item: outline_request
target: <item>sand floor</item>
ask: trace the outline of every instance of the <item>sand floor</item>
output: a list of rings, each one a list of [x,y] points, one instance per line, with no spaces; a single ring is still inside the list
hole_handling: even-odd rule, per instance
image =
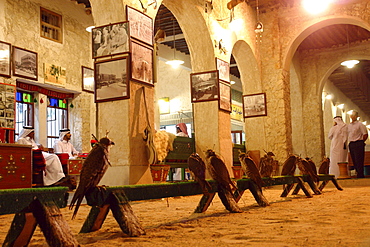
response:
[[[200,195],[194,196],[135,202],[130,203],[147,234],[139,237],[129,237],[122,232],[111,213],[107,217],[101,229],[95,232],[82,234],[78,233],[91,207],[85,205],[81,207],[76,218],[71,220],[72,212],[66,208],[61,209],[62,212],[78,242],[83,246],[133,246],[137,247],[154,246],[215,246],[219,247],[226,246],[341,246],[370,246],[370,186],[352,187],[344,187],[343,192],[331,187],[325,188],[322,195],[316,195],[312,198],[306,198],[301,191],[297,196],[290,195],[286,198],[281,198],[282,186],[264,189],[264,194],[271,204],[267,207],[259,207],[249,191],[245,192],[239,204],[244,213],[230,213],[224,208],[217,195],[206,212],[201,214],[193,213],[201,197]],[[0,243],[2,245],[14,215],[2,215],[0,219]],[[42,233],[38,226],[28,246],[48,246]]]

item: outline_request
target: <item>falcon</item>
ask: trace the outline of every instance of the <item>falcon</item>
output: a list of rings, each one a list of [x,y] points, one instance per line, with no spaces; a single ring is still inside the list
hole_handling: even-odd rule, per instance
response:
[[[194,180],[199,183],[201,187],[204,194],[211,190],[212,190],[212,188],[210,184],[205,180],[206,172],[206,166],[203,160],[199,155],[198,153],[192,153],[188,159],[188,166]]]
[[[104,175],[110,163],[108,159],[109,150],[110,146],[115,144],[107,136],[100,139],[98,143],[96,143],[84,162],[82,168],[80,175],[80,181],[73,197],[70,204],[69,209],[72,210],[75,204],[76,206],[73,213],[72,219],[74,219],[78,211],[80,205],[84,197],[89,191],[97,186]]]
[[[274,162],[273,158],[274,154],[271,152],[267,152],[260,160],[260,167],[259,165],[261,177],[271,177],[274,170],[273,163]]]
[[[261,190],[263,182],[261,176],[261,175],[254,161],[248,155],[244,153],[240,153],[239,155],[239,159],[241,163],[242,168],[244,172]],[[272,168],[271,171],[272,173]]]
[[[319,182],[319,178],[317,174],[313,169],[312,167],[306,159],[303,159],[299,157],[298,160],[298,167],[302,174],[303,175],[307,175],[311,177],[312,181],[317,182]]]
[[[294,175],[296,168],[299,157],[295,155],[291,155],[284,163],[282,167],[282,171],[281,174],[282,176],[287,175],[294,176]]]
[[[326,157],[324,157],[320,164],[318,173],[321,174],[329,174],[330,159]]]
[[[214,180],[232,193],[232,191],[231,186],[233,189],[237,189],[234,183],[231,181],[229,173],[226,166],[224,162],[219,155],[215,154],[214,150],[209,149],[206,151],[207,169],[211,176]]]
[[[307,160],[314,174],[319,174],[317,172],[317,168],[315,164],[311,158],[307,157],[305,159]]]

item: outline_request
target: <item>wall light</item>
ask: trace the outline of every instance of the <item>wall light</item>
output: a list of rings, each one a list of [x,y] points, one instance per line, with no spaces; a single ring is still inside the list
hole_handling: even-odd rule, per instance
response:
[[[349,115],[352,115],[353,110],[349,110],[351,111],[347,111],[348,116]]]
[[[367,121],[363,121],[365,122],[361,122],[366,126],[367,125]]]
[[[170,112],[170,104],[169,97],[163,97],[158,100],[159,110],[160,114],[169,114]]]
[[[366,125],[367,128],[370,129],[370,125]]]
[[[231,85],[235,84],[237,82],[233,81],[230,81]]]
[[[352,68],[357,64],[360,62],[357,60],[348,60],[341,63],[342,66],[346,66],[348,68]]]
[[[91,32],[92,32],[92,29],[96,27],[94,26],[90,26],[86,28],[86,31]]]
[[[327,94],[325,97],[326,99],[330,100],[334,97],[330,94]]]
[[[337,107],[340,109],[344,109],[344,104],[339,104]]]
[[[317,14],[321,13],[326,10],[333,1],[334,0],[303,0],[302,3],[302,4],[306,11],[312,14]]]

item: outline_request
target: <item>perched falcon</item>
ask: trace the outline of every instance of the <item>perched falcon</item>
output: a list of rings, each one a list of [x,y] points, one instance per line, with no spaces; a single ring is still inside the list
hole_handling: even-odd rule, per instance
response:
[[[302,174],[303,175],[309,175],[314,182],[319,182],[319,178],[316,172],[315,171],[312,167],[307,160],[299,157],[298,160],[298,167]]]
[[[281,174],[282,176],[287,175],[293,176],[295,172],[297,164],[299,157],[295,155],[291,155],[284,163],[282,167],[282,171]]]
[[[273,156],[275,155],[271,152],[267,152],[267,154],[263,156],[260,160],[260,164],[259,166],[261,177],[271,177],[274,170],[273,163],[274,165],[274,161]]]
[[[194,180],[198,182],[200,185],[202,189],[203,193],[208,193],[212,188],[210,184],[205,180],[206,170],[206,166],[202,158],[196,153],[192,153],[188,159],[188,166],[191,173],[194,178]]]
[[[319,174],[317,172],[317,168],[315,164],[311,158],[307,157],[305,159],[307,160],[310,165],[312,170],[314,174]]]
[[[329,174],[330,159],[326,157],[324,157],[320,164],[318,174]]]
[[[96,143],[84,162],[82,168],[80,175],[80,181],[70,204],[69,208],[71,211],[76,203],[76,206],[73,214],[72,219],[74,219],[76,215],[83,198],[89,190],[97,186],[105,173],[110,163],[108,159],[108,155],[110,146],[115,144],[110,140],[107,136],[100,139],[98,143]]]
[[[214,150],[208,149],[206,152],[207,167],[208,171],[213,179],[218,183],[231,192],[232,192],[232,188],[237,189],[235,185],[230,178],[230,176],[226,166],[224,162],[219,155],[215,154]]]
[[[257,167],[254,161],[248,155],[244,153],[240,153],[239,155],[239,159],[241,163],[242,168],[244,172],[259,188],[260,189],[262,189],[262,185],[263,183],[260,172],[259,172]],[[272,168],[271,171],[272,173]]]

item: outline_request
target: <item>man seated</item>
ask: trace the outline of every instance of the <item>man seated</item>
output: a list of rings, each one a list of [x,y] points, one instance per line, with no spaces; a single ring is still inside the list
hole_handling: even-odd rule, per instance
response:
[[[59,132],[59,140],[56,140],[53,149],[54,147],[54,153],[68,153],[69,157],[72,158],[78,155],[78,151],[75,149],[73,145],[70,141],[72,135],[71,134],[69,129],[61,129]]]
[[[46,152],[41,152],[44,158],[46,163],[45,170],[43,176],[43,182],[45,186],[66,186],[73,190],[70,186],[69,179],[65,178],[65,174],[63,172],[62,166],[59,159],[57,155],[53,154],[50,154]],[[40,149],[43,150],[42,145],[38,145],[34,140],[34,131],[33,127],[25,126],[20,133],[18,138],[17,143],[25,145],[31,145],[34,150]]]

